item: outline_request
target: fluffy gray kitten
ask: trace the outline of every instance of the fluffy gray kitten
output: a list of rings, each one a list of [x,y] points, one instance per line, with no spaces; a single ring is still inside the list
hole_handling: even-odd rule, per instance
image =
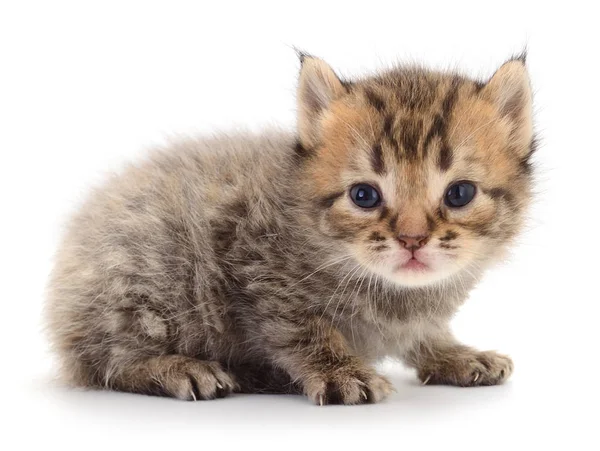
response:
[[[488,265],[498,259],[519,231],[530,198],[531,168],[529,161],[533,150],[531,92],[524,57],[507,61],[487,83],[415,67],[399,67],[361,80],[343,81],[320,59],[303,56],[298,91],[298,125],[296,133],[270,132],[185,141],[156,152],[96,189],[71,221],[57,255],[50,282],[47,308],[48,328],[65,376],[78,386],[169,396],[188,400],[211,399],[234,393],[305,393],[314,404],[379,402],[392,391],[392,385],[370,365],[385,356],[394,356],[414,368],[424,383],[466,386],[499,384],[513,372],[510,358],[493,352],[481,352],[456,342],[449,329],[448,322]]]

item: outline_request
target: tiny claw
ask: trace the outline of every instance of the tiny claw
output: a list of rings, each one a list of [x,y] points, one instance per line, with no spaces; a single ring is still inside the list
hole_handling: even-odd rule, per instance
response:
[[[478,378],[479,380],[480,374],[481,373],[476,373],[473,381],[474,383],[477,382]]]
[[[363,390],[361,390],[361,393],[364,399],[367,400],[368,398],[368,397],[367,393]]]
[[[216,384],[217,388],[222,389],[223,389],[223,387],[218,381]]]
[[[422,383],[422,385],[427,385],[427,384],[431,378],[432,376],[433,375],[429,374]]]
[[[190,392],[192,397],[194,401],[197,401],[197,399],[193,391]]]
[[[319,405],[322,406],[323,406],[323,395],[319,395]]]

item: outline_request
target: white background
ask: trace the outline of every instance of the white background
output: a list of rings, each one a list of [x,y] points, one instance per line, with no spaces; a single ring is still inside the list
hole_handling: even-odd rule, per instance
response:
[[[0,240],[1,354],[0,442],[13,444],[2,449],[25,449],[29,446],[69,449],[205,449],[213,445],[225,450],[232,446],[319,449],[326,446],[407,449],[497,449],[546,448],[598,449],[598,292],[600,231],[598,227],[599,141],[598,16],[590,6],[573,1],[555,7],[553,2],[432,2],[370,1],[334,3],[318,2],[129,2],[0,2],[0,15]],[[299,66],[292,45],[327,59],[342,75],[362,74],[399,61],[419,61],[438,68],[461,68],[469,74],[485,77],[527,43],[535,93],[537,127],[543,142],[538,154],[538,197],[529,226],[509,262],[491,272],[456,318],[455,331],[467,343],[512,354],[517,370],[505,386],[469,389],[418,386],[414,374],[396,365],[385,366],[398,392],[380,405],[315,407],[299,396],[237,396],[217,401],[193,403],[116,393],[72,391],[53,381],[53,364],[40,329],[44,286],[62,224],[92,183],[166,137],[242,126],[254,129],[273,124],[294,127],[294,87]]]

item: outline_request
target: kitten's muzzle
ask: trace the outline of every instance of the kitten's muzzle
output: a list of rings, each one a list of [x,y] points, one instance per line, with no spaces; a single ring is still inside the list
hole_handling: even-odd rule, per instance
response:
[[[397,238],[401,245],[406,249],[413,253],[417,250],[426,245],[430,238],[430,236],[428,235],[408,236],[410,235],[401,235],[397,237]]]

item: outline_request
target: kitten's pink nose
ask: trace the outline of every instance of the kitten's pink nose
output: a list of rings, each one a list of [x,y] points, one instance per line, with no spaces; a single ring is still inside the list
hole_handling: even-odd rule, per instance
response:
[[[403,235],[398,236],[398,240],[402,246],[403,246],[409,251],[413,252],[424,246],[429,241],[429,235],[425,235],[413,236]]]

